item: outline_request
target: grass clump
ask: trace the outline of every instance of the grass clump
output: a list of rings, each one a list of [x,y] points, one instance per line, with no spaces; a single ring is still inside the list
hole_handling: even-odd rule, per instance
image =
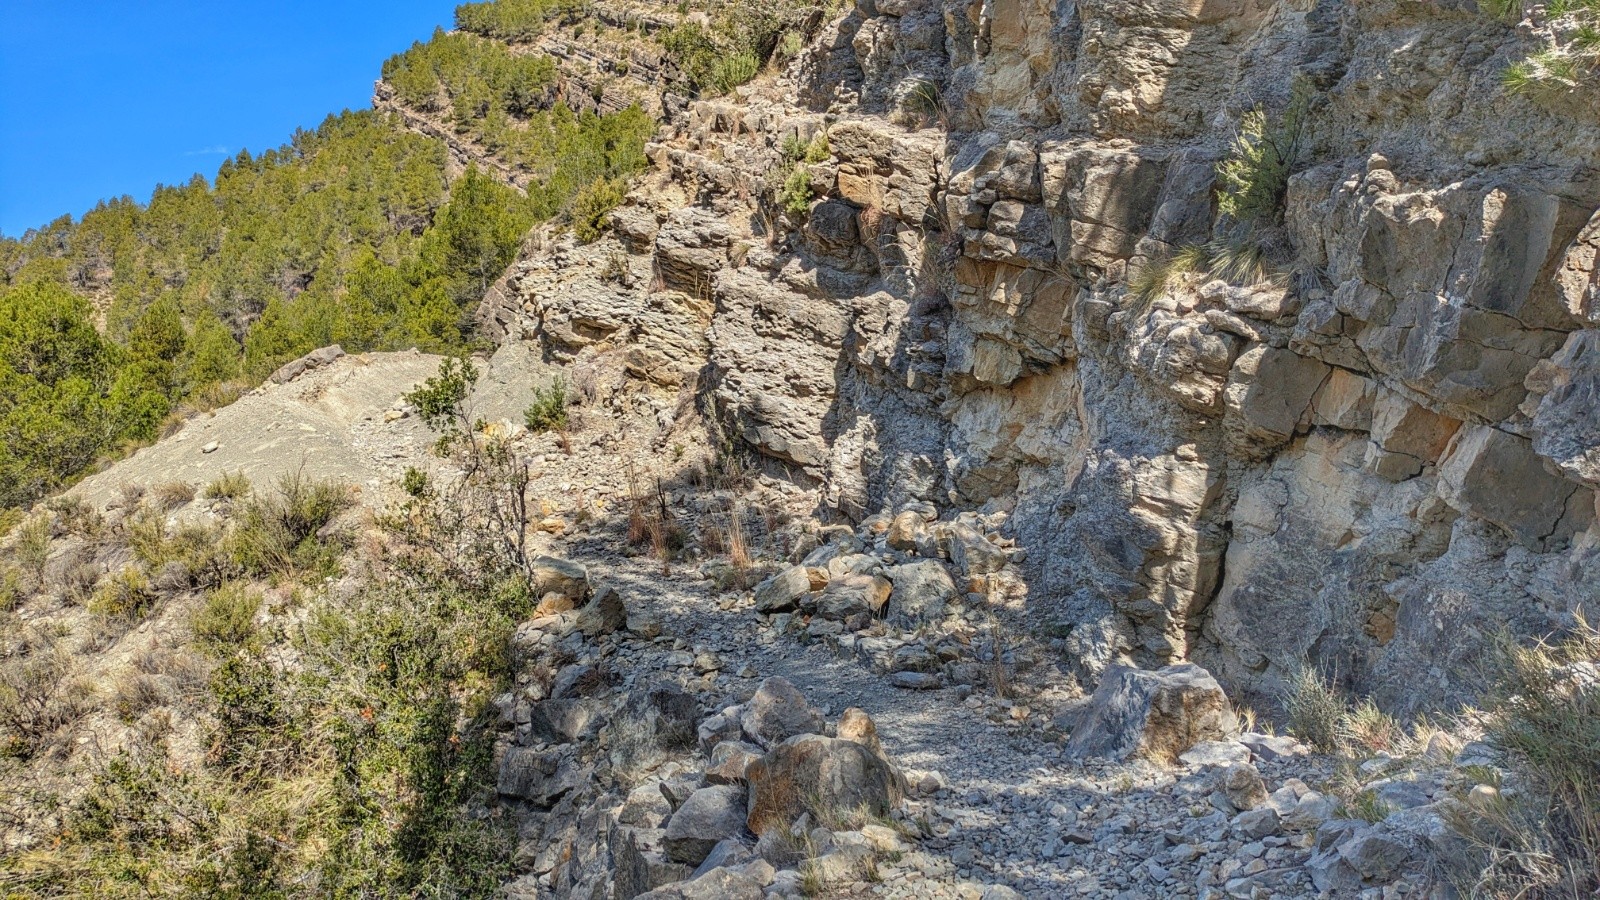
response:
[[[544,386],[535,389],[533,402],[525,411],[525,423],[530,432],[541,433],[552,431],[564,431],[569,425],[569,402],[567,381],[563,378],[558,376]]]
[[[237,500],[248,496],[251,490],[251,484],[249,479],[242,470],[232,473],[224,472],[206,486],[201,494],[206,499]]]
[[[42,749],[59,730],[82,716],[90,707],[94,691],[88,683],[73,676],[73,659],[70,653],[47,635],[32,630],[25,632],[10,656],[0,662],[0,756],[26,760]]]
[[[1314,668],[1302,667],[1290,681],[1288,693],[1284,700],[1290,734],[1314,748],[1325,753],[1336,752],[1340,746],[1340,724],[1346,710],[1345,698]]]
[[[90,611],[102,617],[124,621],[131,621],[140,617],[154,603],[156,596],[152,590],[148,578],[139,566],[130,565],[107,577],[96,586],[87,604]]]
[[[129,548],[149,572],[159,572],[174,562],[180,567],[185,581],[191,586],[203,586],[219,583],[231,566],[222,548],[221,534],[217,528],[198,523],[184,523],[169,527],[163,514],[148,507],[141,507],[125,521],[124,532]]]
[[[1475,896],[1574,897],[1593,895],[1600,887],[1600,631],[1581,619],[1567,638],[1523,647],[1506,637],[1497,647],[1491,664],[1496,686],[1488,699],[1487,736],[1506,753],[1511,782],[1519,786],[1462,815],[1453,824],[1471,841],[1471,849],[1451,866],[1464,895]]]
[[[1543,16],[1551,23],[1554,36],[1549,44],[1508,67],[1502,75],[1502,82],[1509,91],[1519,94],[1568,93],[1584,89],[1600,71],[1600,0],[1551,0],[1543,5]],[[1495,17],[1513,22],[1521,18],[1525,5],[1519,0],[1488,0],[1487,11]]]
[[[1236,239],[1221,239],[1184,247],[1168,258],[1145,266],[1129,282],[1130,293],[1137,308],[1147,311],[1160,296],[1173,290],[1188,279],[1220,279],[1236,285],[1249,286],[1266,282],[1274,277],[1269,269],[1264,249],[1246,235]]]

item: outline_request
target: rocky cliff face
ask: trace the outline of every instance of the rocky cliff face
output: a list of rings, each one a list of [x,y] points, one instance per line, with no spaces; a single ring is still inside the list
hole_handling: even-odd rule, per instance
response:
[[[1600,600],[1600,273],[1600,94],[1526,97],[1502,89],[1500,75],[1537,37],[1488,17],[1469,0],[1082,0],[1078,2],[866,0],[818,27],[788,69],[720,99],[655,105],[665,118],[648,175],[613,218],[614,236],[584,248],[557,241],[529,251],[485,304],[484,319],[558,360],[616,351],[638,378],[691,388],[734,436],[816,491],[822,507],[852,521],[914,501],[1001,514],[1024,552],[1028,616],[1086,682],[1112,663],[1203,662],[1234,692],[1271,700],[1294,669],[1309,661],[1403,713],[1448,704],[1474,687],[1474,660],[1498,628],[1542,634]],[[1244,118],[1259,107],[1267,124],[1299,117],[1303,127],[1281,208],[1245,235],[1217,213],[1218,173]]]

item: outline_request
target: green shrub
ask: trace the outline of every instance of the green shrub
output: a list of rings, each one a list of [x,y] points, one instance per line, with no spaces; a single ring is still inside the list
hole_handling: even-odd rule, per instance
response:
[[[587,4],[582,0],[493,0],[489,2],[466,3],[455,8],[455,21],[461,30],[510,41],[529,41],[539,36],[550,20],[581,11]]]
[[[103,617],[125,621],[131,621],[141,616],[155,600],[148,578],[139,566],[127,566],[101,580],[90,597],[87,608],[92,612]]]
[[[414,498],[422,498],[426,496],[430,487],[430,479],[426,472],[414,467],[408,467],[402,476],[401,485],[403,491],[408,495]]]
[[[779,201],[786,211],[796,217],[802,217],[808,213],[812,196],[810,171],[804,166],[795,166],[785,178],[779,196]]]
[[[750,81],[759,73],[761,63],[753,51],[739,51],[718,59],[712,67],[710,79],[713,89],[719,94],[725,94]]]
[[[548,384],[535,390],[535,399],[525,412],[525,422],[530,431],[536,433],[565,430],[568,424],[568,388],[566,380],[558,376]]]
[[[13,556],[17,563],[37,579],[42,579],[45,567],[49,559],[52,535],[52,524],[48,516],[36,514],[24,520],[15,531],[15,540],[12,550]]]
[[[604,235],[606,216],[625,200],[626,183],[621,179],[597,178],[578,192],[574,199],[571,216],[574,232],[580,242],[590,243]]]
[[[124,522],[124,532],[129,548],[149,572],[157,572],[170,563],[180,564],[189,584],[203,586],[218,583],[227,572],[229,563],[221,545],[221,534],[217,528],[195,522],[186,522],[169,529],[162,514],[147,507],[141,507]]]
[[[807,145],[803,159],[804,162],[815,164],[825,162],[831,158],[832,152],[827,132],[819,132]]]
[[[695,23],[682,23],[665,33],[661,39],[668,58],[676,67],[682,80],[693,91],[703,96],[713,96],[725,94],[753,79],[759,73],[763,60],[754,34],[725,22],[713,31]]]
[[[196,639],[213,651],[223,655],[228,655],[244,647],[256,633],[255,617],[261,606],[261,595],[241,582],[227,582],[208,592],[190,619],[191,629]]]
[[[17,567],[9,565],[0,565],[0,613],[6,613],[18,606],[27,593],[23,579],[23,574]]]
[[[1272,224],[1281,219],[1289,176],[1300,155],[1303,130],[1312,97],[1310,82],[1302,77],[1294,82],[1288,107],[1275,121],[1259,106],[1246,113],[1226,157],[1216,168],[1219,187],[1218,207],[1220,212],[1235,223],[1246,224],[1258,222]]]
[[[337,563],[339,549],[335,542],[321,540],[317,534],[352,502],[345,486],[329,481],[315,481],[297,472],[280,479],[273,495],[254,494],[238,508],[227,542],[228,553],[234,562],[252,575],[265,576],[292,573],[330,574]]]

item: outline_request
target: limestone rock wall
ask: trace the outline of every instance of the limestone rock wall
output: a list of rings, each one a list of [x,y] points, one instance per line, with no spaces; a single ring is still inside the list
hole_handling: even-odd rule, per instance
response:
[[[523,315],[522,332],[557,357],[616,349],[636,354],[638,375],[688,384],[738,439],[818,488],[823,507],[852,520],[915,500],[1009,514],[1009,529],[1026,552],[1030,616],[1057,635],[1064,662],[1091,680],[1110,663],[1204,662],[1235,692],[1269,701],[1299,664],[1314,663],[1403,713],[1448,703],[1470,692],[1483,645],[1499,627],[1539,635],[1600,604],[1600,272],[1600,100],[1593,94],[1532,98],[1503,90],[1499,73],[1530,49],[1530,34],[1489,18],[1469,0],[1081,0],[1077,2],[866,0],[824,25],[782,76],[664,114],[652,170],[613,219],[615,236],[593,246],[533,252],[507,277],[504,300]],[[1175,253],[1219,238],[1215,173],[1245,113],[1257,105],[1278,116],[1297,90],[1311,98],[1281,220],[1249,237],[1265,256],[1266,278],[1148,278]],[[778,197],[797,166],[810,199],[803,215]]]

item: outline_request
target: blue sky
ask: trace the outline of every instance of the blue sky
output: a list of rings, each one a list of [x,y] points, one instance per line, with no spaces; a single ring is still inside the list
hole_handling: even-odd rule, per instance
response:
[[[220,0],[85,2],[81,0],[5,0],[0,6],[0,235],[17,236],[66,212],[78,216],[100,199],[128,194],[143,202],[157,183],[184,183],[196,172],[212,177],[224,157],[244,148],[256,151],[283,144],[297,126],[314,127],[330,112],[367,106],[383,59],[429,36],[436,25],[450,25],[455,0]]]

